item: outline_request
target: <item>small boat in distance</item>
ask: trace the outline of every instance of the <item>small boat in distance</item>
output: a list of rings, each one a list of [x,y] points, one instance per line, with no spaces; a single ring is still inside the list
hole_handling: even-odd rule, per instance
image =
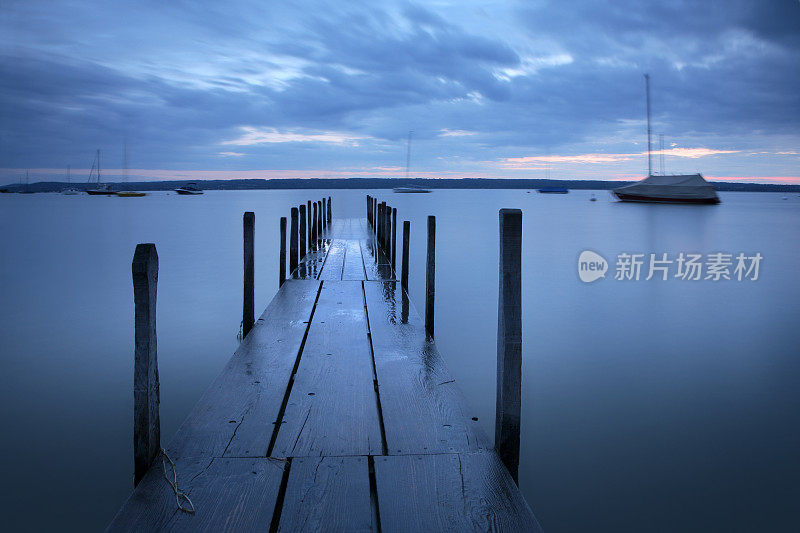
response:
[[[17,191],[21,194],[32,194],[35,192],[30,190],[29,181],[29,173],[26,169],[26,184],[25,189]]]
[[[175,189],[175,192],[180,195],[200,195],[204,192],[198,187],[196,182],[189,182],[183,187]]]
[[[67,180],[68,188],[61,191],[62,196],[63,195],[78,195],[79,191],[69,186],[71,184],[70,175],[70,166],[68,166],[67,169]]]
[[[413,186],[406,187],[397,187],[393,189],[393,193],[430,193],[431,190],[419,187]]]
[[[538,188],[538,193],[559,194],[566,194],[570,191],[565,187],[550,186],[546,187]]]
[[[146,193],[137,191],[129,190],[115,192],[118,197],[141,197],[146,196]],[[127,148],[127,144],[126,142],[124,147],[123,166],[123,181],[126,185],[128,181],[128,169]]]
[[[115,191],[112,191],[109,184],[102,184],[101,180],[100,157],[100,150],[98,149],[90,171],[88,183],[91,184],[94,180],[96,184],[95,187],[86,189],[86,193],[90,195],[101,195],[106,196],[115,195]]]
[[[590,201],[595,202],[597,199],[595,195],[596,194],[592,194],[590,198]]]

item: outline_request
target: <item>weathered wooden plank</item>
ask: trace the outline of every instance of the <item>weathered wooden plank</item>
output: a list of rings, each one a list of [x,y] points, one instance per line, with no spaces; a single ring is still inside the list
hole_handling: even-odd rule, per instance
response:
[[[328,252],[328,247],[322,247],[315,251],[309,251],[299,265],[295,277],[298,279],[317,279],[321,272]]]
[[[361,282],[323,282],[314,318],[311,324],[272,455],[278,457],[333,455],[363,455],[381,453],[382,445],[373,380],[372,362],[367,335],[367,327]]]
[[[382,532],[486,531],[541,532],[541,527],[505,468],[493,451],[474,453],[375,457],[375,472]]]
[[[286,532],[303,531],[313,532],[372,531],[376,529],[376,522],[371,506],[368,462],[366,457],[299,457],[292,460],[288,483],[283,504],[278,531]]]
[[[366,280],[366,275],[359,241],[355,240],[347,240],[346,243],[347,248],[342,276],[342,280]]]
[[[336,240],[331,242],[327,255],[318,279],[323,280],[341,280],[345,261],[345,256],[347,248],[345,244],[341,240]]]
[[[150,470],[108,527],[108,532],[127,531],[265,531],[269,530],[284,470],[284,462],[265,458],[215,458],[178,461],[176,470],[179,488],[190,497],[196,513],[186,513],[177,509],[175,495],[163,476],[161,463]]]
[[[189,457],[252,456],[266,456],[267,448],[303,338],[319,288],[319,281],[287,280],[219,376],[207,391],[181,426],[167,449],[173,459]]]
[[[378,246],[375,239],[360,240],[367,280],[376,280],[381,281],[394,280],[394,273],[388,259]]]
[[[397,282],[364,282],[364,288],[388,453],[397,454],[462,452],[492,448],[490,443],[447,368],[434,343],[426,338],[424,324],[416,311],[412,308]]]

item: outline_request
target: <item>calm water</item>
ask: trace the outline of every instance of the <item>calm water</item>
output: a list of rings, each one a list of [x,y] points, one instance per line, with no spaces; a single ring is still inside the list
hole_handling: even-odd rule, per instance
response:
[[[397,206],[399,220],[412,220],[411,297],[420,309],[424,294],[425,215],[437,215],[437,344],[489,434],[493,436],[497,286],[497,209],[517,206],[524,211],[524,362],[521,487],[546,531],[794,531],[800,515],[800,428],[800,296],[799,197],[770,194],[726,193],[720,206],[701,207],[618,204],[600,192],[592,203],[586,190],[563,195],[527,194],[523,191],[442,191],[427,195],[395,195],[385,190],[371,193]],[[137,242],[156,242],[160,258],[158,317],[162,431],[165,443],[234,351],[241,313],[241,212],[256,212],[256,312],[261,312],[277,289],[278,218],[292,205],[329,194],[322,191],[229,191],[188,198],[160,192],[133,199],[54,195],[0,195],[0,276],[3,286],[0,308],[0,417],[6,426],[0,444],[3,520],[15,530],[102,530],[130,492],[132,484],[132,297],[130,261]],[[764,256],[758,281],[614,281],[614,262],[620,253],[760,253]],[[584,285],[577,276],[577,256],[586,248],[602,254],[612,265],[608,278]],[[362,216],[365,192],[333,192],[335,216]]]

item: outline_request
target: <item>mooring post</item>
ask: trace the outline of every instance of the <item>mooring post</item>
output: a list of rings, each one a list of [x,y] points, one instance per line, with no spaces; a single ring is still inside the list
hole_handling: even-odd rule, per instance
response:
[[[375,239],[376,239],[376,260],[378,255],[378,249],[380,244],[381,228],[381,222],[382,218],[381,214],[382,210],[382,204],[378,203],[376,206]]]
[[[283,284],[286,278],[286,217],[280,217],[280,237],[279,266],[279,288]]]
[[[321,202],[321,210],[322,226],[324,230],[327,226],[327,211],[325,199],[323,198]]]
[[[371,196],[367,194],[366,199],[366,215],[368,223],[371,227],[372,224],[371,219]]]
[[[307,241],[306,218],[306,207],[303,203],[299,207],[299,261],[302,261],[305,256],[307,252]]]
[[[298,207],[291,207],[290,246],[290,277],[297,277],[298,255],[299,251],[298,244],[298,238],[299,234],[298,227]]]
[[[318,250],[318,242],[317,211],[318,207],[316,201],[313,204],[313,213],[311,231],[311,243],[312,250]]]
[[[132,263],[132,271],[135,311],[134,419],[134,456],[135,462],[134,487],[138,484],[160,452],[159,381],[157,355],[156,310],[158,271],[158,257],[155,245],[151,243],[137,244]]]
[[[245,338],[254,325],[254,223],[255,217],[253,212],[245,212],[243,216],[243,257],[244,265],[243,288],[243,302],[242,337]]]
[[[309,251],[313,249],[312,230],[312,210],[311,201],[307,201],[307,212],[308,222],[307,226],[308,236],[308,245]]]
[[[377,235],[377,231],[375,218],[377,214],[377,198],[373,198],[373,229],[376,235]]]
[[[330,195],[327,200],[327,219],[329,223],[332,221],[331,199]]]
[[[495,434],[495,447],[499,455],[515,482],[518,482],[518,474],[520,442],[521,390],[522,340],[521,317],[521,258],[522,236],[522,212],[518,209],[500,209],[499,214],[499,282],[498,305],[497,362],[497,388]]]
[[[385,227],[386,231],[384,237],[384,244],[387,260],[390,259],[391,249],[390,250],[391,238],[391,217],[392,207],[387,204],[385,213],[386,221]]]
[[[428,338],[434,338],[434,307],[435,285],[435,216],[428,216],[427,221],[427,254],[426,277],[425,327]]]
[[[391,224],[392,228],[391,247],[391,259],[392,271],[396,274],[396,248],[397,226],[397,212],[396,208],[392,208],[392,220]]]
[[[385,224],[385,217],[386,203],[382,201],[379,205],[379,231],[378,240],[380,249],[383,250],[384,248]]]
[[[409,251],[410,229],[410,221],[403,221],[403,239],[402,248],[403,254],[401,272],[401,287],[406,293],[408,290],[409,266]]]

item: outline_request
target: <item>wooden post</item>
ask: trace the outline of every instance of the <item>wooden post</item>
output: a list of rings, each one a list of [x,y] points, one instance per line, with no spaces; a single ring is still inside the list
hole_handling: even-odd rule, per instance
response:
[[[298,227],[298,208],[292,206],[290,214],[291,218],[290,235],[290,255],[289,259],[290,265],[289,269],[290,271],[290,277],[297,277],[298,255],[299,251],[298,246],[298,238],[299,234]]]
[[[300,262],[304,258],[307,252],[307,243],[306,214],[306,207],[304,203],[299,206],[299,253],[298,257]]]
[[[319,217],[318,222],[318,236],[321,241],[324,235],[323,228],[324,230],[323,217],[323,207],[321,201],[317,201],[318,206],[319,204],[318,217]]]
[[[327,226],[327,217],[326,210],[327,212],[326,203],[323,197],[323,199],[321,202],[321,212],[322,226],[324,230]]]
[[[386,203],[382,201],[379,205],[379,233],[378,238],[380,250],[384,250],[384,246],[385,230],[386,230],[385,226],[386,218],[385,220]]]
[[[371,209],[372,205],[371,196],[367,194],[366,201],[366,214],[368,223],[371,227],[372,224],[371,215]]]
[[[158,272],[158,257],[155,245],[151,243],[137,244],[132,263],[132,273],[134,293],[135,313],[134,417],[134,456],[135,462],[134,487],[138,484],[160,452],[159,381],[157,355],[156,310]]]
[[[243,302],[242,337],[245,338],[254,325],[254,222],[255,218],[253,212],[245,212],[243,216],[243,257],[244,265],[243,288]]]
[[[391,251],[391,217],[392,207],[387,204],[385,215],[386,219],[384,241],[385,252],[388,260],[390,259]]]
[[[434,307],[435,285],[435,216],[428,216],[427,221],[428,238],[427,243],[426,289],[425,316],[425,328],[428,337],[432,339],[434,336]]]
[[[315,201],[313,204],[313,212],[311,234],[311,240],[312,246],[313,251],[318,249],[317,216],[317,209],[318,207]]]
[[[377,212],[377,198],[373,198],[373,229],[376,235],[377,235],[377,229],[375,226],[377,225],[375,219]]]
[[[392,271],[395,272],[396,268],[396,249],[397,227],[397,212],[396,208],[392,208],[392,221],[391,225],[392,229],[391,246],[391,259]]]
[[[381,221],[382,219],[381,215],[382,209],[382,204],[378,203],[376,206],[376,221],[375,225],[376,249],[376,259],[378,255],[378,249],[380,244],[381,230]]]
[[[312,223],[312,210],[311,201],[307,201],[307,212],[308,222],[307,226],[308,234],[308,245],[309,251],[313,250],[312,229],[313,224]]]
[[[408,290],[409,266],[410,222],[408,221],[404,221],[403,224],[403,244],[402,242],[403,253],[401,273],[401,287],[406,293]]]
[[[332,220],[331,199],[330,195],[327,200],[327,216],[328,222],[331,222]]]
[[[518,482],[518,473],[520,441],[521,388],[522,340],[521,317],[521,257],[522,235],[522,212],[518,209],[500,209],[499,214],[499,286],[498,309],[497,360],[497,385],[495,439],[495,447],[499,455],[515,482]]]
[[[286,278],[286,217],[280,217],[280,241],[279,262],[280,260],[279,269],[279,288],[283,284]]]

